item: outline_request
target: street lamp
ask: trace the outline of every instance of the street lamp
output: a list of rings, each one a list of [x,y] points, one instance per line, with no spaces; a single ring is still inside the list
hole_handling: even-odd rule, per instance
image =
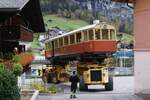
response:
[[[119,46],[118,48],[120,52],[121,44],[121,42],[123,35],[124,34],[120,33],[116,36],[118,36],[119,40],[118,42]]]
[[[121,47],[123,34],[121,33],[120,33],[117,35],[119,39],[118,44],[119,44],[118,49],[119,53],[121,51]],[[120,61],[120,67],[123,67],[124,63],[123,65],[123,61],[122,57],[118,57],[120,58],[119,63]],[[124,47],[124,46],[123,45],[123,47]],[[124,53],[123,52],[123,54],[124,54]]]

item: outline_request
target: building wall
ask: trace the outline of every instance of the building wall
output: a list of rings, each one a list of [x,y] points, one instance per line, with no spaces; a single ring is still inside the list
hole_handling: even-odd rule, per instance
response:
[[[134,19],[134,25],[135,41],[135,50],[150,50],[150,38],[149,40],[150,34],[150,26],[149,28],[150,24],[150,0],[136,0],[135,6]]]
[[[145,52],[139,51],[141,52],[137,51],[139,52],[135,52],[135,71],[134,69],[135,73],[135,93],[146,93],[144,94],[150,93],[150,79],[149,75],[150,71],[150,52],[148,51],[143,51]]]
[[[150,71],[150,0],[137,0],[135,1],[134,16],[134,26],[135,44],[135,93],[150,93],[150,79],[149,75]]]

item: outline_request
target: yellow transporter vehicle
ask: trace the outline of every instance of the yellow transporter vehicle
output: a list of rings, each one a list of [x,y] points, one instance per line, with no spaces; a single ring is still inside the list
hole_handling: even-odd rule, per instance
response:
[[[68,79],[69,76],[66,72],[64,67],[60,66],[55,66],[49,65],[49,66],[42,68],[44,69],[41,69],[46,71],[48,75],[47,80],[49,83],[56,83],[68,81],[69,77]]]
[[[109,67],[105,65],[91,64],[83,64],[79,63],[81,64],[77,64],[76,70],[77,72],[78,77],[79,75],[80,80],[79,87],[80,91],[83,91],[88,90],[88,85],[103,85],[105,86],[105,90],[108,91],[113,90],[113,79],[114,78],[110,77],[108,69],[109,69]],[[48,81],[55,83],[62,82],[67,82],[69,80],[69,76],[67,75],[69,75],[66,69],[67,68],[65,68],[61,66],[57,66],[53,67],[47,67],[46,69],[49,74]],[[71,67],[72,66],[68,65],[69,66]],[[71,69],[70,72],[72,71]]]
[[[113,90],[113,79],[109,74],[108,67],[107,67],[103,65],[102,66],[97,64],[90,64],[86,65],[78,65],[77,68],[77,73],[80,78],[80,81],[79,88],[81,91],[86,90],[88,89],[88,85],[100,85],[100,84],[105,86],[105,89],[106,91]]]

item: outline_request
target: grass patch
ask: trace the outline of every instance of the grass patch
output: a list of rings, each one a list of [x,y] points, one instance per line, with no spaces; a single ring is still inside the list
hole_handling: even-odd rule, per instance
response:
[[[84,26],[88,25],[88,23],[84,21],[77,19],[69,19],[61,17],[59,17],[56,15],[45,15],[44,18],[44,22],[46,25],[46,29],[50,29],[49,28],[57,26],[58,27],[66,31],[71,31],[75,29],[77,29]]]
[[[130,43],[133,39],[133,35],[128,34],[124,34],[123,36],[123,40],[128,43]]]
[[[128,44],[132,41],[134,40],[134,36],[130,34],[123,33],[122,40],[124,42]],[[119,41],[119,36],[118,39]]]
[[[41,47],[40,43],[38,39],[39,39],[39,34],[37,33],[35,33],[33,39],[32,43],[31,44],[31,51],[33,54],[40,55],[40,51],[37,49],[41,48]]]

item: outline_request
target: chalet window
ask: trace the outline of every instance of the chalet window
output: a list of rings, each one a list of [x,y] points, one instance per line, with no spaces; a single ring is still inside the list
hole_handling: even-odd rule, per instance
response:
[[[102,29],[102,39],[103,39],[106,40],[104,39],[108,40],[109,39],[108,30],[109,29]]]
[[[110,40],[116,39],[115,38],[115,30],[111,29],[110,32]]]
[[[63,38],[60,38],[59,41],[59,47],[62,47],[63,45]]]
[[[87,41],[88,39],[88,34],[86,29],[84,32],[83,30],[84,41]]]
[[[98,40],[100,39],[100,29],[95,29],[95,39]]]
[[[74,44],[75,42],[75,38],[74,34],[72,35],[70,35],[70,44]]]
[[[68,36],[65,36],[64,39],[64,45],[68,45]]]
[[[81,42],[81,33],[82,32],[76,34],[76,41],[77,43]]]
[[[89,30],[89,40],[93,40],[94,39],[93,30]]]

